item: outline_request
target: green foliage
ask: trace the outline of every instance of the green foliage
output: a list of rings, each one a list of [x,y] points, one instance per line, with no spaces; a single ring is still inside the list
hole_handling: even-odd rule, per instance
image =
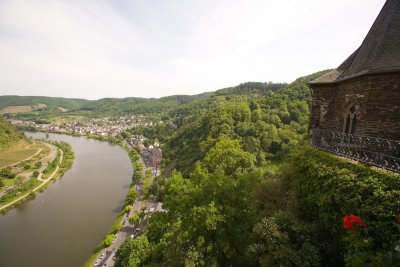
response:
[[[133,206],[127,205],[126,205],[123,210],[125,213],[129,213],[132,207]]]
[[[32,175],[32,176],[36,178],[37,177],[39,176],[39,172],[37,170],[33,172]]]
[[[42,166],[42,162],[40,161],[39,161],[35,163],[35,168],[40,168]]]
[[[116,254],[116,259],[115,266],[124,267],[135,267],[142,266],[148,259],[150,255],[151,249],[149,242],[146,235],[142,235],[134,239],[126,239],[122,245],[121,245]]]
[[[306,137],[309,114],[309,108],[311,97],[307,82],[316,77],[316,74],[298,79],[290,85],[280,84],[274,84],[248,83],[216,92],[203,99],[199,99],[183,105],[164,116],[162,124],[158,124],[152,127],[133,129],[133,134],[143,134],[151,140],[157,138],[164,144],[163,151],[164,156],[163,165],[165,169],[175,168],[186,175],[190,172],[197,161],[202,161],[217,141],[221,139],[238,140],[242,150],[253,155],[255,166],[262,166],[267,160],[276,159],[283,159],[294,146]]]
[[[128,219],[130,224],[133,225],[137,225],[135,224],[139,223],[140,218],[139,217],[138,215],[133,215],[135,216],[130,216]]]
[[[6,121],[4,119],[0,114],[0,150],[7,148],[21,140],[25,138],[23,133],[19,132],[15,127]]]
[[[8,203],[24,193],[25,193],[31,190],[39,184],[40,182],[35,179],[29,179],[27,182],[23,183],[23,178],[19,176],[15,178],[16,180],[14,184],[14,187],[6,194],[0,197],[0,204],[3,205]]]
[[[136,190],[135,186],[131,186],[125,199],[125,203],[128,204],[133,204],[135,201],[139,196],[139,195]]]
[[[304,226],[297,222],[295,218],[282,213],[274,216],[264,218],[254,226],[255,243],[249,248],[256,257],[260,266],[319,266],[319,255],[318,248],[310,242],[311,236],[309,231]]]
[[[400,224],[395,221],[395,217],[399,214],[400,206],[400,181],[398,177],[372,170],[368,167],[349,163],[327,153],[306,147],[302,147],[294,153],[290,164],[287,168],[292,185],[295,206],[295,210],[299,217],[315,227],[315,238],[319,240],[324,266],[334,266],[343,262],[346,247],[341,240],[344,234],[342,226],[343,217],[350,213],[358,214],[366,223],[365,234],[372,241],[366,254],[374,255],[392,250],[400,239]]]
[[[107,235],[103,241],[103,246],[106,247],[107,247],[112,244],[113,240],[114,240],[115,236],[114,234],[110,234],[108,235]]]
[[[5,169],[0,169],[0,177],[3,178],[8,179],[12,179],[16,177],[16,174],[11,171],[11,168],[3,168]]]
[[[47,105],[47,107],[51,107],[55,108],[62,107],[66,109],[77,109],[88,102],[88,100],[80,99],[63,98],[53,97],[31,96],[0,96],[0,109],[10,106],[33,106],[41,103]]]
[[[219,169],[221,169],[225,174],[230,175],[236,174],[242,170],[253,167],[254,165],[255,157],[251,153],[243,151],[241,148],[239,140],[221,139],[223,140],[218,141],[205,157],[204,161],[209,170],[213,171]]]

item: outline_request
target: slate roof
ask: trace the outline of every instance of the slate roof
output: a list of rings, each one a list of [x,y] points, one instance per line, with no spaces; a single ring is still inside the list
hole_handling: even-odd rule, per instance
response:
[[[364,74],[400,71],[400,0],[387,0],[371,28],[360,47],[351,55],[335,70],[318,78],[310,83],[312,84],[336,82],[359,76]]]

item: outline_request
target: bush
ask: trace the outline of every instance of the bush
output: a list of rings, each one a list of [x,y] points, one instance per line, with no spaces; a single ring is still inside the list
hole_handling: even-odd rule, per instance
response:
[[[32,175],[34,178],[35,176],[35,178],[39,176],[39,172],[38,171],[34,171]]]
[[[139,223],[140,218],[139,217],[138,215],[133,215],[135,216],[130,216],[128,219],[130,224],[133,225],[137,225],[135,224]]]
[[[365,230],[372,241],[367,254],[385,253],[386,250],[391,250],[400,239],[400,224],[396,222],[395,217],[399,214],[400,206],[400,179],[393,175],[377,171],[365,166],[353,164],[325,152],[308,147],[304,147],[293,154],[288,168],[295,205],[294,210],[300,218],[309,223],[315,228],[315,238],[319,240],[320,247],[322,251],[325,266],[342,265],[345,252],[347,248],[343,241],[345,231],[342,226],[344,216],[351,213],[356,214],[362,218],[368,226]]]
[[[110,234],[106,236],[103,242],[103,246],[106,247],[107,247],[112,244],[115,237],[115,235],[114,234]]]
[[[126,205],[123,210],[124,210],[125,213],[129,213],[132,207],[133,206],[127,205]]]
[[[136,190],[135,187],[136,186],[134,186],[130,188],[126,197],[126,203],[129,204],[133,204],[138,197],[139,195]]]
[[[115,223],[117,224],[114,224],[112,228],[112,232],[115,233],[121,230],[122,229],[122,225],[119,223]]]
[[[11,168],[4,168],[6,169],[1,169],[0,172],[0,177],[6,178],[8,179],[12,179],[16,177],[16,174],[11,171]]]

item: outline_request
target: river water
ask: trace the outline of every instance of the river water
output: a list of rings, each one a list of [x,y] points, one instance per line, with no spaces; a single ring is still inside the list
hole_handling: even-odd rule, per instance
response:
[[[68,267],[81,266],[91,254],[111,228],[123,204],[133,172],[127,152],[119,146],[82,137],[75,137],[64,135],[50,134],[50,139],[66,141],[71,145],[75,155],[73,166],[61,178],[51,185],[42,193],[37,194],[35,198],[24,203],[9,211],[4,215],[0,215],[0,267]],[[44,138],[44,133],[25,133],[34,138]]]

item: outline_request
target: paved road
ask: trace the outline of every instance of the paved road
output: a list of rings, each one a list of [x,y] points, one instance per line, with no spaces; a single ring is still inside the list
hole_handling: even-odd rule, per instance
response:
[[[132,236],[136,237],[140,235],[145,231],[148,222],[147,218],[152,215],[149,211],[151,208],[155,213],[157,210],[158,202],[152,201],[147,201],[145,204],[142,200],[143,193],[142,184],[142,180],[136,184],[136,190],[140,197],[133,203],[130,211],[128,215],[124,215],[122,222],[122,226],[121,230],[117,233],[115,238],[113,244],[106,248],[101,251],[100,255],[104,255],[104,258],[98,260],[98,264],[95,266],[115,266],[114,256],[118,249],[124,241]],[[147,211],[146,218],[141,219],[138,225],[130,225],[128,219],[131,216],[135,215],[137,211],[145,209]],[[147,168],[142,158],[139,153],[139,160],[143,166],[142,172],[144,176],[145,175]],[[134,147],[128,142],[126,143],[132,148]]]
[[[44,144],[50,148],[50,153],[45,157],[41,160],[42,164],[42,165],[37,171],[39,172],[39,176],[36,178],[40,181],[44,181],[44,179],[41,179],[42,174],[43,170],[47,168],[49,164],[48,162],[52,162],[55,158],[57,155],[57,149],[55,146],[45,143]],[[28,180],[32,178],[33,171],[29,172],[26,172],[18,174],[18,176],[22,176],[23,177],[23,181],[24,183]],[[16,186],[10,186],[0,193],[0,197],[1,197],[10,192]],[[28,160],[39,154],[42,150],[40,148],[36,154],[20,162],[22,162]]]
[[[32,193],[32,192],[36,192],[38,190],[50,181],[57,173],[59,169],[59,167],[63,159],[63,152],[62,150],[58,150],[60,151],[60,160],[58,165],[51,175],[46,179],[44,180],[40,180],[43,182],[38,186],[33,189],[33,190],[28,193],[25,194],[11,202],[1,207],[0,206],[0,211],[16,203],[22,199],[26,197]]]

